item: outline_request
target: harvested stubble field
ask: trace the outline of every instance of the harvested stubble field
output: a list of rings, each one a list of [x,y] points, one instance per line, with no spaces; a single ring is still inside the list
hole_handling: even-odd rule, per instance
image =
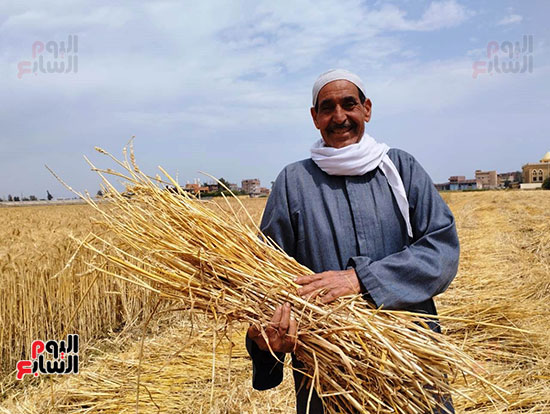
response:
[[[183,312],[157,312],[147,327],[140,366],[141,329],[156,300],[152,295],[136,287],[89,272],[86,264],[98,258],[81,256],[68,268],[53,279],[69,260],[77,245],[68,235],[83,238],[92,228],[87,218],[94,213],[86,206],[57,206],[0,209],[1,226],[0,263],[3,282],[0,286],[0,301],[4,308],[0,316],[0,343],[3,383],[2,410],[7,413],[78,412],[135,412],[138,375],[140,412],[293,413],[294,407],[291,374],[287,370],[285,382],[274,391],[256,392],[250,386],[250,363],[244,349],[244,326],[235,326],[231,332],[215,332],[207,328],[208,324]],[[456,218],[462,250],[459,273],[449,290],[437,300],[440,314],[473,319],[485,325],[449,320],[442,321],[446,333],[462,340],[466,350],[474,354],[487,370],[498,373],[499,385],[510,391],[508,406],[498,401],[493,404],[474,396],[476,406],[464,398],[455,398],[457,413],[550,413],[550,248],[550,192],[500,192],[443,193]],[[81,350],[82,363],[80,374],[45,380],[29,379],[12,388],[16,360],[28,357],[30,342],[38,338],[59,338],[67,331],[82,335],[84,346]],[[266,199],[247,199],[245,203],[255,220],[259,220]],[[515,332],[486,324],[514,326],[534,333]],[[163,305],[165,311],[177,307],[177,303]],[[73,310],[83,301],[73,320]],[[459,389],[462,381],[459,377],[454,382]]]

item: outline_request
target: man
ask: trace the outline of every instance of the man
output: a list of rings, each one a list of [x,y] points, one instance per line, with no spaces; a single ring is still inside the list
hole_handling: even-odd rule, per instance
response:
[[[377,142],[365,133],[365,123],[370,121],[372,105],[358,76],[345,70],[331,70],[321,75],[314,84],[311,117],[322,138],[311,147],[311,158],[288,165],[278,176],[266,206],[261,225],[262,231],[299,262],[316,273],[297,277],[296,282],[302,286],[297,293],[310,299],[320,296],[322,302],[328,303],[341,296],[360,293],[376,306],[388,309],[403,309],[437,315],[432,297],[446,290],[458,268],[459,247],[454,218],[427,174],[415,159],[407,153]],[[253,387],[262,390],[277,386],[282,380],[282,365],[268,351],[269,347],[258,330],[252,325],[247,333],[247,348],[253,361]],[[290,304],[285,304],[277,309],[266,331],[270,347],[281,360],[296,348],[296,323],[291,316]],[[302,383],[302,375],[294,371],[298,414],[305,413],[309,391]],[[321,401],[314,391],[309,413],[323,413]],[[433,319],[429,325],[439,333],[439,325]],[[293,365],[300,368],[301,364],[292,353]],[[445,404],[452,413],[452,406],[449,399]]]

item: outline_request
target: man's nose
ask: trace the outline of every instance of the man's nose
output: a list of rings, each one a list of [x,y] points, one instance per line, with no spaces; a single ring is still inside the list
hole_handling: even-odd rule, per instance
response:
[[[337,105],[334,110],[333,115],[333,122],[337,123],[338,124],[342,123],[346,120],[346,116],[345,112],[341,106]]]

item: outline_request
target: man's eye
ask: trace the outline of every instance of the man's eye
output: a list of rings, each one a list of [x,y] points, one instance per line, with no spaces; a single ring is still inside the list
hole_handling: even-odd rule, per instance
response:
[[[349,103],[345,103],[343,106],[346,110],[350,110],[354,108],[357,104],[356,102],[347,102]]]

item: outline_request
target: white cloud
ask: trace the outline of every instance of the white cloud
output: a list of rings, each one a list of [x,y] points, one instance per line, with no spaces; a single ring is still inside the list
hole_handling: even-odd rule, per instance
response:
[[[342,63],[342,56],[353,56],[357,67],[369,63],[380,65],[391,56],[411,57],[416,53],[405,49],[400,40],[383,35],[385,31],[429,31],[457,25],[466,19],[470,13],[454,1],[432,2],[418,20],[406,19],[406,12],[394,6],[386,5],[381,8],[372,8],[357,0],[344,0],[338,3],[327,0],[305,0],[293,3],[291,7],[281,2],[243,4],[239,7],[228,7],[224,1],[187,4],[175,1],[137,4],[131,8],[111,6],[69,8],[62,2],[55,4],[51,8],[33,7],[31,11],[17,10],[3,22],[0,31],[6,34],[19,32],[30,33],[35,31],[55,33],[51,40],[62,40],[59,34],[80,33],[81,67],[84,73],[87,67],[91,78],[86,84],[92,88],[94,80],[104,87],[110,83],[109,88],[131,86],[130,95],[165,89],[177,90],[182,83],[170,70],[170,65],[184,78],[205,81],[205,85],[238,83],[242,79],[254,77],[264,80],[282,78],[286,74],[300,72],[321,64],[329,67]],[[16,56],[17,50],[10,44],[14,64],[28,56]],[[24,46],[25,51],[30,50],[29,44]],[[200,85],[194,82],[193,89]]]
[[[423,15],[421,19],[416,25],[418,30],[437,30],[443,28],[453,27],[459,25],[467,19],[471,13],[467,11],[464,7],[452,0],[448,1],[440,2],[432,2]]]
[[[102,6],[86,11],[79,10],[75,12],[70,11],[58,14],[55,10],[51,11],[46,9],[40,10],[25,11],[8,17],[1,26],[2,31],[15,30],[39,30],[41,31],[61,29],[67,31],[73,30],[80,27],[101,26],[107,26],[113,28],[118,28],[124,26],[130,19],[132,15],[131,11],[119,6]]]
[[[370,23],[380,30],[413,31],[432,31],[447,28],[454,27],[462,23],[474,14],[453,0],[447,1],[433,1],[424,12],[421,18],[417,20],[407,19],[404,11],[393,5],[384,5],[380,10],[369,13],[367,17]]]
[[[0,146],[18,154],[23,165],[29,151],[49,156],[60,148],[70,147],[74,153],[82,153],[84,148],[107,144],[116,150],[131,134],[150,137],[163,145],[144,148],[147,158],[160,162],[174,155],[173,165],[181,165],[183,157],[179,151],[189,145],[201,154],[195,163],[216,159],[216,152],[256,159],[249,147],[263,147],[260,152],[270,154],[275,169],[284,161],[306,156],[310,138],[317,136],[308,113],[311,85],[318,73],[331,67],[346,67],[364,77],[373,102],[376,125],[393,125],[399,129],[401,119],[415,115],[420,123],[431,124],[439,112],[477,106],[478,99],[489,99],[508,90],[507,83],[520,77],[493,76],[472,80],[472,60],[447,47],[437,61],[437,45],[439,32],[428,36],[406,36],[411,32],[436,32],[463,24],[475,14],[456,1],[433,1],[413,15],[402,6],[377,3],[370,5],[362,0],[304,0],[293,2],[256,2],[228,3],[222,0],[197,3],[174,1],[133,3],[131,7],[81,4],[54,2],[47,8],[37,3],[26,8],[15,6],[0,18],[0,34],[5,39],[0,52],[0,88],[10,99],[0,100],[0,120],[3,127]],[[69,33],[79,33],[79,72],[70,76],[39,75],[17,80],[17,61],[29,59],[32,42],[36,40],[64,40]],[[423,142],[430,140],[409,127],[394,136],[406,135]],[[486,34],[471,25],[463,40],[472,37],[485,38]],[[271,179],[276,172],[260,164],[258,171]],[[239,169],[238,162],[223,164],[218,167]],[[231,139],[240,146],[239,152],[225,142]],[[163,153],[162,146],[174,146],[169,154]],[[527,97],[532,90],[526,86],[523,92]],[[471,57],[484,51],[471,51]]]
[[[520,15],[516,14],[511,14],[501,19],[497,24],[498,25],[507,25],[511,24],[520,23],[523,19],[524,18]]]

